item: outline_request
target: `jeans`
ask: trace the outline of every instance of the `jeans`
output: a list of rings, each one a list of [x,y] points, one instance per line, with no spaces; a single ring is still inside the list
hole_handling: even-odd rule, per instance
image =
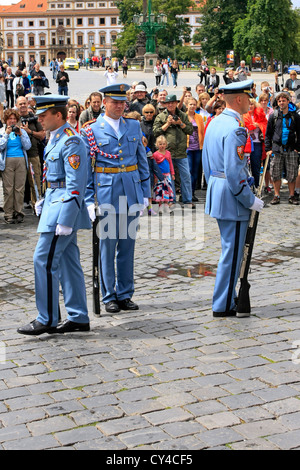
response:
[[[181,183],[181,190],[182,202],[185,203],[191,203],[192,201],[192,189],[191,178],[188,160],[187,158],[183,158],[181,159],[173,159],[173,165],[177,167],[179,171]],[[175,183],[172,179],[172,183],[174,195],[176,194],[175,189]]]
[[[201,163],[202,157],[202,150],[191,150],[187,149],[187,155],[190,171],[192,187],[192,193],[194,194],[196,187],[199,169]]]
[[[59,95],[63,95],[67,96],[68,94],[68,87],[66,86],[59,86],[58,89]]]
[[[256,188],[257,187],[259,186],[260,173],[261,167],[262,147],[262,143],[260,142],[254,142],[254,149],[250,155],[250,163],[252,175],[254,178]]]
[[[173,86],[177,86],[177,78],[178,74],[176,73],[172,73]]]
[[[166,85],[169,86],[169,73],[166,73],[162,75],[161,85],[165,84],[164,83],[165,77],[166,79],[166,83],[167,81]]]

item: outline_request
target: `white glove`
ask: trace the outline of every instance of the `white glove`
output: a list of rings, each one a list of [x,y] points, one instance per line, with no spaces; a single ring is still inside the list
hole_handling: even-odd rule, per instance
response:
[[[55,235],[64,236],[66,236],[71,235],[71,234],[73,230],[71,227],[69,227],[59,224],[57,224],[56,228]]]
[[[38,217],[41,214],[43,205],[44,203],[44,199],[45,198],[41,199],[35,203],[35,212]]]
[[[255,198],[253,205],[250,208],[250,210],[254,210],[258,212],[262,212],[260,211],[262,210],[264,206],[264,202],[260,199],[256,197]]]
[[[87,206],[88,211],[89,215],[91,221],[94,222],[96,218],[95,209],[95,204],[91,204]]]
[[[147,198],[143,198],[144,209],[145,208],[147,208],[149,204],[149,199]]]

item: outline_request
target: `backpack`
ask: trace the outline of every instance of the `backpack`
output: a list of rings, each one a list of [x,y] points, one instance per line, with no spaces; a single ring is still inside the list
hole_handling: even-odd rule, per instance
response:
[[[24,87],[20,80],[22,80],[22,76],[21,78],[20,76],[19,81],[16,86],[16,95],[19,96],[24,96]]]

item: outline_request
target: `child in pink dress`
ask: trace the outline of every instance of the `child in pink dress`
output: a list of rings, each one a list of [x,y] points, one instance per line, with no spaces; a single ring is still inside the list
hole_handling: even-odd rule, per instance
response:
[[[153,153],[153,157],[158,165],[164,177],[164,180],[157,183],[154,188],[154,199],[159,205],[159,213],[161,216],[164,206],[164,211],[170,213],[169,203],[173,202],[173,192],[171,178],[175,181],[175,173],[170,152],[167,149],[167,139],[163,136],[159,136],[156,140],[156,145],[157,151]]]

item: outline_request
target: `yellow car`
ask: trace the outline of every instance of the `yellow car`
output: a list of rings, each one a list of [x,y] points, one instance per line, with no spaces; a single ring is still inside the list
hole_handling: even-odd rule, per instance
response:
[[[63,63],[65,70],[79,70],[79,65],[76,59],[74,58],[66,58],[63,62]]]

